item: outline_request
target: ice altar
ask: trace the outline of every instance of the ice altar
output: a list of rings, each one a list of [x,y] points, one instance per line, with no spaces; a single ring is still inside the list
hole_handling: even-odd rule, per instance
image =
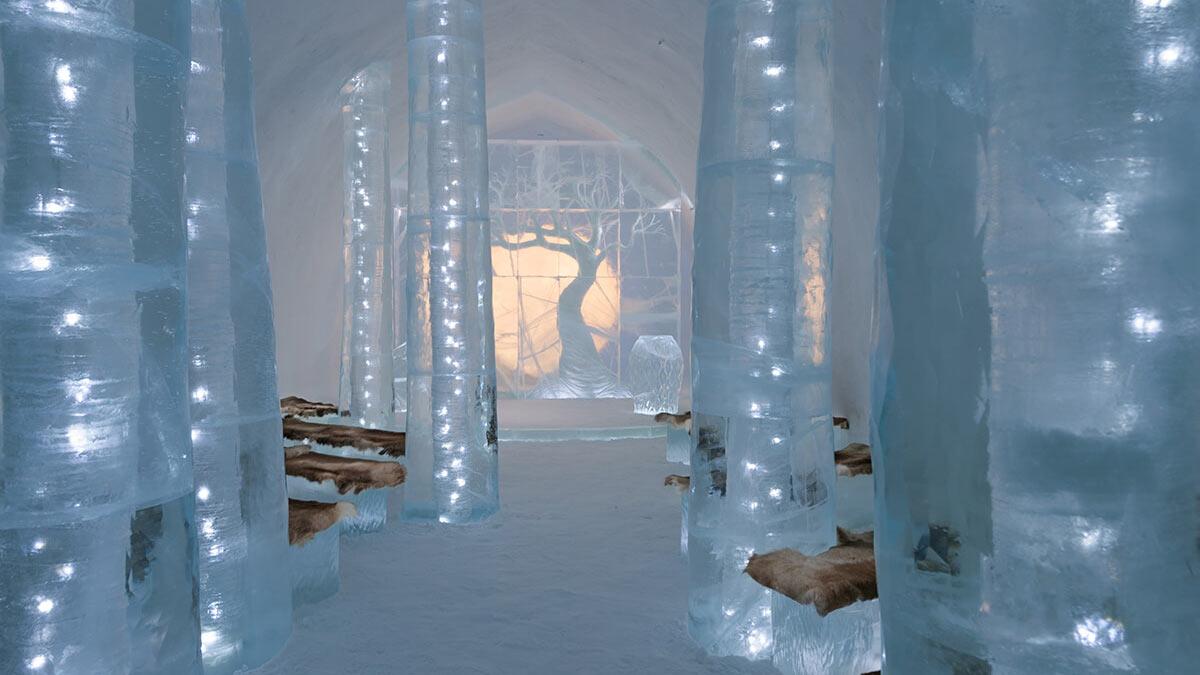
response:
[[[1200,661],[1194,614],[1200,603],[1197,492],[1197,411],[1200,407],[1197,192],[1200,178],[1196,102],[1200,87],[1200,8],[1194,3],[1148,0],[1113,2],[896,2],[887,48],[892,92],[885,166],[894,167],[893,187],[884,205],[883,245],[891,343],[881,354],[877,548],[888,670],[926,673],[1057,672],[1188,672]]]
[[[394,213],[391,206],[388,152],[388,103],[391,90],[390,63],[377,62],[355,74],[342,88],[341,97],[344,138],[344,276],[342,351],[339,407],[360,425],[372,428],[389,428],[393,422],[393,299],[392,266]]]
[[[186,167],[188,254],[188,326],[193,454],[197,489],[196,516],[199,546],[201,644],[206,674],[224,673],[264,663],[283,647],[291,628],[290,585],[278,570],[288,562],[287,515],[279,405],[276,383],[272,304],[254,135],[250,49],[243,0],[192,0],[191,72],[187,89]]]
[[[834,464],[827,289],[829,278],[833,143],[831,65],[828,58],[831,11],[828,0],[711,0],[709,7],[705,60],[705,89],[696,212],[693,331],[692,495],[689,510],[689,632],[708,652],[759,659],[772,657],[775,630],[788,630],[787,624],[773,627],[771,593],[743,573],[751,554],[789,547],[811,555],[835,544]]]
[[[482,6],[480,0],[407,0],[410,123],[407,238],[409,255],[407,276],[408,348],[407,484],[404,495],[404,517],[460,524],[487,518],[499,509],[495,361],[493,334],[486,117],[484,86]]]
[[[201,669],[187,390],[184,194],[184,122],[189,6],[188,0],[55,2],[7,2],[0,6],[0,51],[4,66],[2,88],[3,218],[0,222],[0,397],[3,401],[0,474],[0,672],[69,672],[198,673]]]

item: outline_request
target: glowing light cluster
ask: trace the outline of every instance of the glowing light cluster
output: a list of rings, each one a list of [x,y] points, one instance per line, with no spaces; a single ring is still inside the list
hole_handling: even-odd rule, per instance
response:
[[[771,658],[776,639],[770,594],[742,573],[750,551],[789,546],[816,553],[834,544],[833,462],[827,292],[830,269],[830,206],[832,198],[832,78],[827,53],[832,14],[828,0],[718,0],[710,3],[705,81],[706,104],[696,208],[696,256],[693,275],[693,466],[689,537],[691,564],[689,632],[709,652],[755,659]],[[840,636],[810,637],[830,650],[853,651],[852,643]],[[728,49],[728,36],[734,36],[736,48]]]
[[[344,179],[344,291],[341,371],[339,404],[359,425],[371,428],[390,428],[393,423],[393,360],[389,358],[393,345],[393,285],[392,281],[393,215],[390,201],[390,174],[388,160],[388,116],[391,87],[390,63],[376,62],[356,73],[341,89],[341,103],[344,137],[343,175]]]
[[[405,491],[405,517],[460,524],[485,518],[499,509],[495,405],[495,364],[492,314],[487,152],[481,6],[479,0],[411,0],[407,1],[410,112],[407,299],[408,315],[408,478]]]
[[[279,651],[290,629],[291,587],[279,570],[287,565],[287,518],[282,446],[274,362],[270,288],[253,137],[253,113],[244,7],[239,0],[191,0],[192,18],[190,75],[188,79],[185,148],[188,264],[189,381],[200,583],[200,645],[206,674],[213,675],[259,665]]]
[[[187,26],[188,0],[158,1],[150,21],[137,1],[14,0],[0,10],[0,61],[6,64],[0,95],[5,100],[1,238],[5,242],[0,270],[0,426],[4,431],[0,444],[0,595],[5,608],[0,617],[0,673],[130,672],[197,672],[199,647],[192,602],[196,591],[192,539],[190,445],[187,438],[187,385],[182,359],[186,309],[180,280],[184,273],[182,135],[186,37],[166,27]]]

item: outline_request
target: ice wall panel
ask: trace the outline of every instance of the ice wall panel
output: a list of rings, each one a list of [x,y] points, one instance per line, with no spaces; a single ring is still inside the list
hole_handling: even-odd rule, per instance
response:
[[[498,141],[491,143],[491,195],[494,225],[493,245],[501,391],[512,396],[534,398],[622,398],[630,396],[629,355],[641,335],[680,335],[679,265],[681,236],[680,187],[637,146],[612,142]]]
[[[388,154],[388,104],[391,88],[390,62],[377,62],[357,73],[343,86],[340,97],[344,135],[344,163],[343,258],[344,280],[342,357],[339,408],[369,428],[388,428],[393,420],[394,395],[393,364],[393,297],[392,268],[394,212],[391,205]]]

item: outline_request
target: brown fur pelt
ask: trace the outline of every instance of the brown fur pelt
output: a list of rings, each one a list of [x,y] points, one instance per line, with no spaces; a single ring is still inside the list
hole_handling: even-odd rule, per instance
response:
[[[878,597],[873,540],[873,532],[857,534],[847,532],[839,528],[837,546],[817,556],[807,556],[789,548],[751,557],[745,571],[757,582],[802,604],[813,604],[821,617],[861,600],[870,600]]]
[[[280,400],[282,416],[309,417],[317,417],[340,414],[336,405],[311,401],[295,396],[288,396]]]
[[[348,502],[325,503],[288,499],[288,525],[289,543],[294,546],[301,546],[309,542],[319,533],[335,525],[343,519],[356,515],[357,511],[354,505]]]
[[[871,447],[860,443],[853,443],[835,453],[835,459],[837,475],[850,477],[852,476],[872,474]]]
[[[690,424],[692,417],[691,411],[678,414],[674,414],[665,412],[661,412],[655,415],[655,422],[661,424],[668,424],[674,427],[684,429],[690,429]]]
[[[684,492],[690,488],[690,477],[674,474],[667,476],[664,480],[664,486],[672,487],[676,487],[680,492]]]
[[[288,417],[283,420],[283,435],[286,439],[304,442],[312,442],[334,447],[350,447],[391,457],[402,457],[405,453],[405,433],[340,425],[322,424],[304,421],[294,417]]]
[[[405,466],[394,462],[352,459],[310,452],[294,453],[285,457],[285,469],[288,476],[300,477],[313,482],[332,481],[336,486],[340,494],[347,494],[351,492],[358,494],[365,490],[399,486],[406,478]]]

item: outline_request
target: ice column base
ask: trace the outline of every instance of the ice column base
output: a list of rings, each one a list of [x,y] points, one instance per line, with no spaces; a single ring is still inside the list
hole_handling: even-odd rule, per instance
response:
[[[292,599],[295,606],[319,602],[336,594],[340,588],[340,549],[339,528],[332,527],[317,534],[308,543],[290,546],[290,562],[292,585]]]
[[[343,518],[339,523],[340,531],[345,534],[359,534],[380,531],[387,522],[388,503],[392,493],[404,487],[368,489],[356,494],[352,492],[341,494],[332,480],[318,483],[296,476],[287,476],[287,492],[290,499],[327,503],[350,502],[357,508],[357,514],[351,517]]]
[[[774,646],[773,665],[785,675],[859,675],[881,669],[882,638],[878,600],[860,602],[820,617],[813,605],[802,605],[781,594],[772,592],[771,608],[774,631]]]
[[[684,429],[670,428],[667,433],[667,449],[666,458],[668,462],[686,465],[690,465],[691,441],[690,436],[688,431]]]

